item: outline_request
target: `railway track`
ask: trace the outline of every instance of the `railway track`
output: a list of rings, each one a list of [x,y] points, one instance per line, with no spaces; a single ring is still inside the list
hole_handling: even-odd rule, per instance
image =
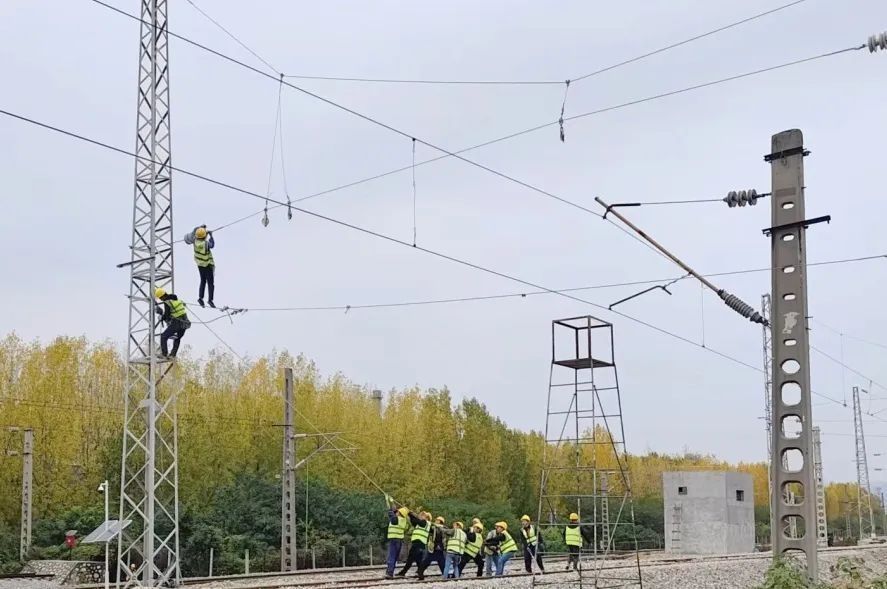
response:
[[[382,578],[384,566],[360,566],[341,569],[311,569],[289,572],[260,573],[184,579],[181,585],[198,588],[204,585],[223,582],[230,583],[230,589],[236,589],[238,581],[253,581],[247,589],[279,589],[283,587],[337,589],[359,589],[373,587],[383,588],[410,585],[424,585],[429,583],[456,582],[469,583],[490,579],[490,577],[479,577],[469,574],[457,580],[445,580],[436,575],[420,581],[413,575],[404,579],[387,580]],[[773,556],[768,552],[727,555],[696,556],[690,555],[680,556],[668,555],[661,552],[642,554],[641,567],[646,568],[712,562],[724,562],[769,559]],[[633,559],[627,560],[623,554],[619,558],[603,561],[602,571],[616,571],[636,567]],[[820,551],[830,553],[852,551],[886,549],[885,545],[871,545],[827,548]],[[549,569],[545,576],[572,576],[573,572]],[[562,565],[566,558],[555,556],[545,561],[554,565]],[[505,575],[510,578],[519,578],[532,576],[522,571]],[[103,585],[81,585],[76,589],[101,589]],[[261,583],[261,579],[267,579],[267,583]],[[514,563],[517,567],[523,563]]]

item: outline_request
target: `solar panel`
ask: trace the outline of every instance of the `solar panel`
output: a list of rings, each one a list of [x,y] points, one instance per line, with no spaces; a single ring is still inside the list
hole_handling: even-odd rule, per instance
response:
[[[82,540],[81,543],[105,543],[109,542],[113,539],[124,529],[130,525],[131,520],[123,520],[122,525],[119,520],[109,520],[104,522],[97,528]]]

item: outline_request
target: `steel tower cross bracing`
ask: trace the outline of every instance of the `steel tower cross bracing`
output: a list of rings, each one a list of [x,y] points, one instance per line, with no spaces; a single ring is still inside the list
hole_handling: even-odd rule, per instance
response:
[[[869,482],[869,475],[863,426],[861,407],[859,396],[860,387],[853,387],[853,404],[857,477],[857,500],[859,524],[859,535],[860,541],[866,537],[875,538],[874,520],[871,499],[871,490]]]
[[[643,587],[636,540],[633,536],[634,513],[626,447],[612,324],[590,316],[583,316],[552,321],[552,355],[537,522],[540,528],[553,527],[563,530],[572,511],[578,514],[582,528],[588,532],[587,547],[580,556],[576,578],[566,582],[572,586],[591,588]],[[628,567],[617,569],[606,568],[605,561],[617,551],[623,554],[634,552],[634,562]],[[564,579],[545,575],[533,575],[533,585],[564,585]]]
[[[139,50],[134,192],[130,271],[128,349],[121,469],[120,519],[133,521],[118,540],[118,586],[156,587],[178,585],[180,581],[179,559],[177,427],[176,392],[171,374],[172,364],[158,355],[159,319],[155,312],[154,292],[159,286],[173,293],[173,226],[171,180],[167,0],[142,0]]]

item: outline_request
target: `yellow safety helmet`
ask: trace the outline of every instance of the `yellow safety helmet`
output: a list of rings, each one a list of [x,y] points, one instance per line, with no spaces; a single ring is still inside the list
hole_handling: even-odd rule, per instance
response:
[[[495,527],[500,527],[504,530],[507,530],[508,528],[507,522],[501,521],[497,522],[496,521]]]
[[[161,299],[167,294],[165,290],[163,288],[157,287],[154,294],[157,299]]]
[[[569,519],[572,521],[578,521],[579,519],[579,515],[576,513],[572,513],[569,515]]]
[[[441,516],[439,516],[435,518],[435,523],[441,524],[445,524],[445,518]]]
[[[481,520],[478,518],[476,517],[472,519],[472,524],[477,524],[481,523]]]
[[[400,508],[396,511],[402,516],[407,517],[409,513],[409,509],[405,506]]]
[[[523,521],[530,522],[531,520],[531,519],[529,515],[523,515],[522,517],[521,515],[520,521],[525,522]]]
[[[473,524],[473,526],[474,528],[481,532],[485,531],[484,530],[484,528],[483,524],[479,521],[478,521]]]
[[[195,237],[199,239],[203,239],[207,236],[207,232],[206,228],[202,227],[198,227],[195,232]]]
[[[459,521],[457,521],[453,523],[453,527],[463,528],[464,526],[463,522]]]

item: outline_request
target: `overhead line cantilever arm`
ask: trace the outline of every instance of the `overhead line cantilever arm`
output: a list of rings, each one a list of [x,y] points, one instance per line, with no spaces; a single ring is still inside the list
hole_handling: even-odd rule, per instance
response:
[[[767,325],[766,320],[748,304],[744,302],[735,295],[727,293],[724,289],[720,289],[704,277],[698,273],[639,228],[614,209],[614,205],[609,205],[599,197],[595,197],[595,201],[605,208],[606,212],[611,213],[646,241],[684,270],[718,295],[726,305],[741,315],[753,322]]]

